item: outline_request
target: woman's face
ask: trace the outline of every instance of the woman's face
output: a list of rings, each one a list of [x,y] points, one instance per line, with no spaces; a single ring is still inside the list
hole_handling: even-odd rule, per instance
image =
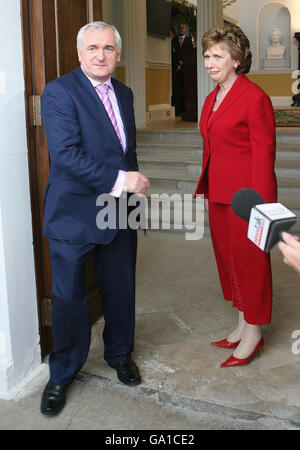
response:
[[[235,68],[239,65],[238,61],[232,59],[231,55],[227,49],[225,43],[219,43],[212,46],[204,52],[204,56],[205,68],[208,72],[213,81],[218,83],[223,83],[232,79],[236,75]]]

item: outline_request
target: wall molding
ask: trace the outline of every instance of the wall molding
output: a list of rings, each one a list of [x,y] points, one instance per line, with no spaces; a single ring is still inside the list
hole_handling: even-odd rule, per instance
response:
[[[170,70],[171,68],[171,63],[169,62],[159,62],[152,60],[147,59],[145,62],[145,66],[146,68],[155,69],[159,69]]]
[[[292,102],[292,97],[286,96],[272,96],[270,97],[273,107],[282,107],[291,106]]]

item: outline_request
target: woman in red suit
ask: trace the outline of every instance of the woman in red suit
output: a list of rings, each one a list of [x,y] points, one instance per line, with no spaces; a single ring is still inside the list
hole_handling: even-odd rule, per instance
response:
[[[231,366],[247,364],[264,343],[260,326],[270,322],[272,301],[272,284],[270,256],[259,249],[247,237],[248,223],[234,214],[231,207],[231,201],[235,192],[242,188],[251,188],[257,191],[267,203],[277,201],[277,185],[274,169],[276,146],[274,113],[270,99],[262,89],[248,79],[244,74],[249,72],[251,64],[251,56],[249,40],[237,25],[226,25],[209,30],[203,37],[202,42],[205,67],[212,79],[217,85],[214,91],[207,96],[203,107],[200,122],[200,129],[203,139],[203,160],[202,173],[194,195],[205,194],[205,203],[208,210],[212,242],[224,298],[231,301],[233,306],[239,309],[239,318],[237,326],[224,340],[211,343],[216,346],[235,349],[232,355],[221,366]]]

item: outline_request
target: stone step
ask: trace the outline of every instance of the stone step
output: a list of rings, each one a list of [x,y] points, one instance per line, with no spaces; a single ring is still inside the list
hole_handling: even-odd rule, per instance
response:
[[[195,158],[201,161],[202,159],[202,144],[201,142],[195,143],[171,144],[137,144],[137,153],[138,157],[152,157],[183,158]]]
[[[192,214],[192,217],[196,219],[197,215],[203,214],[204,210],[204,200],[199,198],[194,200],[192,194],[171,193],[171,194],[166,193],[162,193],[157,194],[150,192],[147,196],[147,202],[149,212],[150,209],[155,210],[155,214],[159,214],[162,212],[167,212],[169,211],[173,214],[176,210],[176,214],[179,218],[185,214],[187,216]]]
[[[197,128],[189,130],[148,130],[138,131],[137,140],[137,153],[140,170],[148,176],[151,183],[150,194],[167,194],[171,197],[174,193],[181,194],[193,194],[201,172],[202,160],[202,139]],[[279,197],[278,201],[282,203],[300,217],[300,134],[294,130],[278,129],[277,134],[276,173],[278,178]],[[170,220],[165,221],[163,217],[159,217],[156,226],[162,229],[167,228],[171,223],[174,229],[174,210],[175,206],[170,199],[170,205],[164,208],[170,208]],[[195,205],[192,201],[191,209],[195,220]],[[204,227],[208,226],[207,214],[204,214]],[[300,225],[296,224],[292,230],[300,231]],[[148,203],[150,215],[151,207]]]
[[[199,130],[197,128],[193,129],[181,130],[176,129],[170,130],[137,130],[137,144],[141,144],[146,143],[146,144],[153,143],[169,143],[171,144],[191,142],[192,143],[199,143],[201,138]]]
[[[201,136],[198,127],[187,129],[153,130],[145,129],[141,130],[137,130],[137,144],[147,143],[145,144],[154,143],[188,143],[186,142],[199,143],[201,140]],[[285,145],[300,146],[300,131],[296,128],[276,128],[276,137],[277,145]]]
[[[299,188],[293,188],[279,187],[278,194],[278,202],[283,204],[285,206],[290,209],[297,214],[296,211],[300,210],[300,192]],[[152,184],[148,193],[148,202],[152,193],[157,196],[164,194],[169,197],[170,201],[172,201],[172,199],[176,199],[176,196],[172,197],[174,194],[180,197],[183,202],[183,195],[186,195],[185,199],[192,199],[194,191],[186,192],[174,192],[173,186],[169,187],[165,186],[166,189],[162,191],[159,185]]]
[[[174,432],[170,431],[157,432],[149,431],[134,435],[139,440],[136,448],[143,446],[143,441],[166,448],[170,442],[181,445],[200,442],[202,430],[300,430],[299,407],[289,404],[287,399],[278,399],[279,396],[273,387],[271,378],[265,390],[269,394],[263,402],[254,396],[250,404],[248,398],[252,397],[241,382],[240,402],[235,401],[235,392],[229,392],[227,378],[221,379],[203,371],[201,383],[206,383],[205,389],[198,388],[197,395],[192,395],[195,376],[191,377],[187,366],[179,367],[174,364],[169,367],[158,361],[145,357],[146,349],[143,354],[135,356],[138,364],[142,370],[146,368],[143,383],[134,389],[130,389],[122,384],[115,381],[115,371],[109,371],[104,376],[96,371],[84,367],[76,377],[76,382],[83,385],[82,391],[90,392],[91,402],[88,396],[85,408],[91,407],[94,414],[87,417],[96,417],[94,403],[95,391],[98,397],[103,396],[103,403],[108,410],[107,415],[115,425],[114,429],[122,429],[127,426],[128,420],[126,416],[124,420],[115,417],[116,405],[121,405],[125,409],[132,408],[131,419],[143,413],[150,425],[149,430],[154,430],[158,429],[171,430],[175,429],[176,420],[180,420],[181,429],[187,431],[174,436]],[[117,448],[125,445],[135,447],[135,443],[125,436],[134,434],[129,431],[126,435],[116,432],[116,434],[106,433],[108,446],[112,443],[111,447]],[[176,331],[169,324],[162,313],[162,322],[172,337]],[[176,389],[176,382],[171,383],[168,379],[176,376],[176,381],[181,374],[182,390]],[[223,391],[226,387],[230,401],[224,402],[217,390]],[[96,359],[101,348],[98,343],[93,351],[92,341],[92,356]],[[208,383],[210,383],[210,397],[205,396],[201,397],[202,391],[206,392]],[[178,338],[175,334],[173,346],[179,347]],[[175,314],[171,308],[168,315],[174,320]],[[193,360],[187,358],[188,364],[194,369]],[[86,421],[80,421],[83,425],[87,430]],[[141,312],[137,320],[142,322]],[[201,338],[198,338],[197,345],[201,344]],[[286,377],[291,376],[288,368]],[[153,364],[153,368],[148,369],[149,364]],[[150,321],[153,317],[157,320],[153,312]],[[79,423],[74,418],[75,426]],[[15,420],[11,419],[10,423],[14,424]],[[188,381],[183,377],[187,377],[188,372]],[[198,430],[193,432],[193,427]],[[91,425],[88,429],[93,429]]]
[[[201,169],[202,165],[199,159],[191,158],[183,158],[151,157],[143,157],[138,158],[138,164],[141,171],[147,175],[147,173],[161,173],[165,171],[173,173],[183,174],[185,173],[190,174],[188,173],[196,174],[200,177]]]
[[[300,130],[296,128],[277,128],[276,131],[276,138],[277,144],[292,145],[300,145]]]
[[[200,159],[193,157],[180,158],[163,156],[138,156],[139,170],[146,174],[151,172],[152,173],[162,172],[166,171],[174,173],[191,173],[200,175],[202,165]],[[275,170],[278,177],[291,177],[300,178],[300,161],[295,160],[291,161],[283,160],[276,160]]]
[[[299,188],[289,188],[279,187],[278,197],[278,201],[286,206],[290,209],[299,209],[300,211],[300,192]]]
[[[278,177],[278,180],[277,178],[279,188],[283,187],[292,188],[300,188],[300,180],[299,178],[289,177]],[[300,194],[300,190],[299,192],[298,196]]]
[[[159,144],[155,143],[141,144],[137,145],[137,154],[139,159],[144,158],[152,158],[183,159],[181,160],[190,159],[194,159],[202,162],[202,141],[198,143],[190,143],[188,142],[180,144]],[[281,161],[290,161],[294,164],[298,164],[300,160],[300,145],[278,145],[276,153],[276,162],[281,164]]]
[[[154,154],[163,156],[164,155],[176,155],[176,157],[188,154],[189,155],[197,155],[202,154],[203,144],[202,139],[198,139],[200,140],[196,142],[183,141],[185,142],[177,143],[151,142],[151,140],[147,142],[143,143],[137,143],[137,152],[142,155]],[[298,145],[278,144],[277,143],[276,152],[277,157],[280,156],[280,159],[289,159],[300,160],[300,142]]]
[[[208,228],[209,226],[208,214],[204,212],[204,200],[187,198],[182,195],[178,195],[170,194],[169,197],[159,195],[159,202],[148,194],[147,200],[148,229],[155,230],[163,230],[188,232],[193,232],[197,233],[197,239],[203,237],[204,230]],[[292,231],[295,233],[300,233],[300,204],[294,207],[285,200],[279,197],[278,201],[286,206],[297,216],[299,221],[293,227]],[[196,234],[193,238],[196,239]]]
[[[300,178],[300,161],[295,161],[277,160],[275,166],[275,170],[277,177],[285,177],[289,178],[298,179]]]
[[[198,181],[201,171],[201,165],[191,161],[187,164],[183,164],[182,162],[174,162],[166,164],[166,170],[162,168],[161,162],[156,163],[152,160],[144,163],[140,160],[139,165],[140,169],[149,179],[161,184],[165,181],[167,184],[169,180],[172,183],[180,182],[195,183]],[[278,186],[300,188],[300,175],[299,168],[280,167],[276,167]]]
[[[276,159],[279,160],[286,160],[299,161],[300,159],[300,144],[298,145],[290,145],[278,144],[277,146],[276,155]]]
[[[149,194],[147,198],[148,214],[148,230],[185,233],[185,240],[201,240],[205,234],[209,233],[209,223],[207,214],[204,211],[204,203],[203,199],[192,199],[192,196],[185,196],[178,194],[163,195],[159,194],[159,201]]]
[[[171,222],[163,221],[162,217],[158,220],[151,220],[149,217],[148,226],[148,230],[155,231],[181,232],[188,233],[192,236],[193,233],[195,233],[193,238],[188,240],[197,240],[202,238],[206,234],[210,232],[208,214],[204,213],[203,221],[198,220],[190,222],[186,221],[182,227],[179,223],[175,225],[172,214],[171,217]],[[297,215],[298,220],[289,231],[292,234],[298,235],[300,238],[300,210],[296,212],[292,211]]]
[[[149,179],[150,179],[151,187],[155,187],[159,192],[172,192],[193,193],[196,187],[197,182],[199,177],[195,174],[174,174],[148,173]],[[300,181],[299,179],[283,177],[279,177],[277,180],[279,189],[284,188],[288,188],[293,190],[293,197],[295,194],[295,189],[297,190],[299,196]]]
[[[300,160],[284,159],[278,159],[280,160],[276,160],[276,166],[282,168],[286,168],[299,169],[300,167]]]
[[[170,197],[175,193],[183,195],[184,194],[189,194],[191,198],[196,188],[196,183],[192,176],[187,176],[178,178],[174,174],[172,178],[165,179],[154,175],[150,180],[151,184],[149,195],[153,194],[157,194],[161,195],[163,193],[169,195]],[[300,193],[299,186],[296,187],[290,183],[290,180],[284,179],[279,179],[279,189],[278,202],[281,203],[293,212],[299,217],[299,222],[293,227],[293,231],[300,233]],[[204,225],[207,226],[208,222],[207,216],[205,213],[204,220]],[[195,218],[195,205],[193,205],[193,218]],[[172,206],[171,207],[171,211],[173,211]]]

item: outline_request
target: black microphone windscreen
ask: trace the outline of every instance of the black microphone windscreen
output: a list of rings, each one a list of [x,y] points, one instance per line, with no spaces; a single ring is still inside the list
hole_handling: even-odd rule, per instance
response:
[[[233,195],[231,205],[233,210],[235,214],[246,221],[249,221],[251,212],[251,209],[255,206],[260,204],[264,204],[265,202],[258,192],[252,189],[248,188],[243,188],[238,191]]]

